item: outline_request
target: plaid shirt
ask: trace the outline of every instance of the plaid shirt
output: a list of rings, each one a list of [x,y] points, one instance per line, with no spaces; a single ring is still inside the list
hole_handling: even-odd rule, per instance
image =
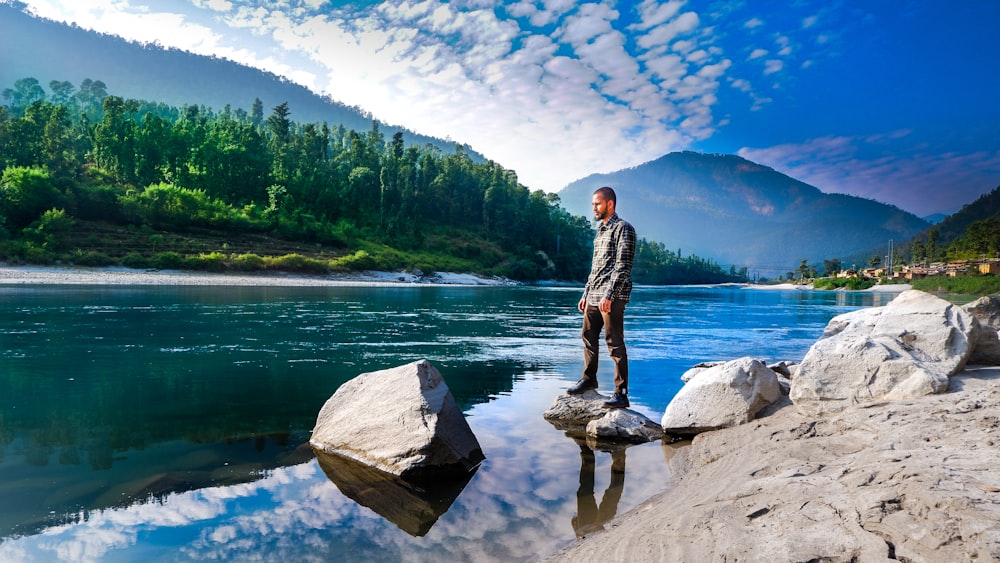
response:
[[[632,287],[631,272],[635,253],[636,237],[634,227],[614,213],[607,221],[599,226],[594,240],[594,249],[592,269],[584,289],[584,298],[589,305],[597,306],[603,298],[628,302]]]

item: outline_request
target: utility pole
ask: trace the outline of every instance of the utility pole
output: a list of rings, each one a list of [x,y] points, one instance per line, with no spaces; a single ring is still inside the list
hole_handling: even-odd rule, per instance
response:
[[[888,273],[891,278],[893,274],[893,241],[891,238],[889,241],[889,251],[887,263],[888,263]]]

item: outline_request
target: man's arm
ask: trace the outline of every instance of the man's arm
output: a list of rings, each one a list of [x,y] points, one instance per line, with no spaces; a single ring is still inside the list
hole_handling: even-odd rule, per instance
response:
[[[608,293],[604,298],[610,300],[613,294],[620,291],[628,279],[629,281],[634,260],[636,240],[636,235],[633,227],[627,223],[623,223],[615,238],[615,258],[609,286]]]

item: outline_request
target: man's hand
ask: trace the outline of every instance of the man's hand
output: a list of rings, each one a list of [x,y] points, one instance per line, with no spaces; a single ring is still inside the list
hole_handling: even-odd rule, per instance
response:
[[[586,308],[587,303],[586,302],[586,298],[581,298],[578,304],[578,309],[580,312],[584,312]]]
[[[599,308],[601,312],[606,313],[610,313],[611,309],[611,300],[603,297],[599,304]]]

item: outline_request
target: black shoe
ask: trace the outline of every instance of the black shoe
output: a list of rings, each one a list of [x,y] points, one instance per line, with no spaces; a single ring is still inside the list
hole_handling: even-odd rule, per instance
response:
[[[566,394],[573,395],[581,394],[589,390],[596,390],[598,387],[598,382],[594,379],[582,378],[575,384],[568,389],[567,388]]]
[[[611,399],[603,403],[603,407],[611,409],[618,408],[628,408],[630,405],[627,395],[623,393],[617,393],[617,392],[613,394]]]

